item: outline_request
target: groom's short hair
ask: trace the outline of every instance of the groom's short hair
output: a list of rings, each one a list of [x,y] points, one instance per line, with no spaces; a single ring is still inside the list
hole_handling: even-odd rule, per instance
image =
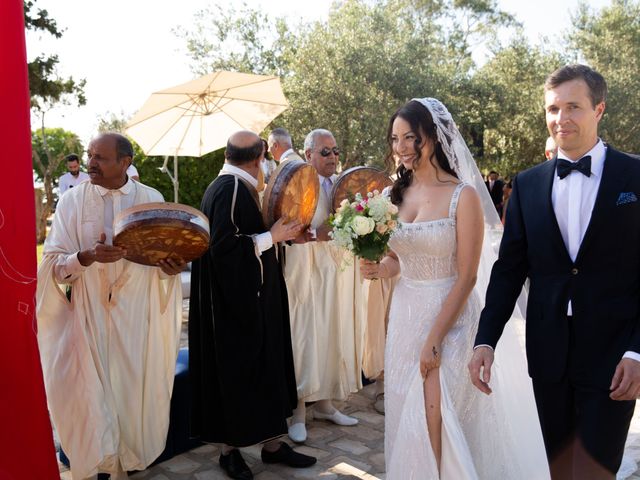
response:
[[[544,86],[545,91],[552,89],[568,81],[579,79],[583,80],[587,84],[593,107],[605,101],[607,96],[607,85],[603,76],[592,68],[581,64],[570,64],[559,68],[549,75],[546,80]]]

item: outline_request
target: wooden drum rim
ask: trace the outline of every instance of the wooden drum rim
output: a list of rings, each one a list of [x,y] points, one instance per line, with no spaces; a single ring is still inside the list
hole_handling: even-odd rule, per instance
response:
[[[317,174],[314,167],[304,161],[292,159],[281,163],[271,176],[263,197],[262,214],[265,225],[269,228],[278,220],[275,216],[278,207],[277,202],[282,199],[278,196],[284,194],[289,184],[285,183],[294,178],[294,175],[301,169],[312,169],[314,177],[317,179]],[[319,198],[319,181],[315,189],[315,196],[311,210],[315,212]],[[308,219],[307,225],[302,225],[305,229],[313,218],[313,213]],[[284,180],[283,179],[288,173],[290,176]],[[273,189],[278,188],[275,195]],[[290,217],[292,218],[299,219],[299,217]]]
[[[331,205],[332,211],[335,211],[339,205],[336,197],[341,187],[348,178],[357,172],[368,171],[372,174],[378,176],[382,179],[383,175],[388,180],[387,184],[379,188],[380,193],[386,187],[392,185],[393,181],[386,171],[378,167],[370,166],[355,166],[343,171],[335,181],[331,190]],[[364,196],[369,192],[360,192]]]

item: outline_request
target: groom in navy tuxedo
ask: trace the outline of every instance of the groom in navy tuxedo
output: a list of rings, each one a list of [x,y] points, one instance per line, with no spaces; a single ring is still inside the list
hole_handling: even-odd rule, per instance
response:
[[[526,279],[530,280],[526,322],[527,358],[548,458],[553,479],[614,479],[620,464],[636,400],[640,393],[640,158],[617,151],[598,137],[598,124],[604,113],[607,87],[604,77],[585,65],[567,65],[553,72],[545,82],[545,109],[547,126],[559,149],[555,158],[521,173],[514,178],[499,258],[494,264],[469,368],[473,383],[486,394],[491,392],[489,385],[493,353]]]

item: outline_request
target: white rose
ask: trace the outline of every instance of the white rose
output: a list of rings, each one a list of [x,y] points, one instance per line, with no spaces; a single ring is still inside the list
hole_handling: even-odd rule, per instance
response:
[[[366,235],[370,233],[374,230],[375,226],[375,222],[373,219],[361,216],[357,216],[352,219],[351,226],[353,230],[358,236],[362,236]]]

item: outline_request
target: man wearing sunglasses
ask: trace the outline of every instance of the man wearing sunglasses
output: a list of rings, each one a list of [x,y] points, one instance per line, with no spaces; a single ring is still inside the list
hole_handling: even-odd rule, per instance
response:
[[[308,134],[304,142],[305,160],[316,169],[321,188],[319,202],[311,225],[312,241],[299,241],[287,247],[285,273],[289,299],[293,351],[299,401],[289,427],[289,437],[296,442],[304,442],[307,436],[305,424],[306,402],[315,402],[313,413],[315,418],[329,421],[342,426],[357,425],[358,419],[343,414],[334,407],[332,400],[346,400],[350,394],[362,388],[361,379],[361,340],[366,312],[362,292],[362,286],[352,266],[343,268],[342,252],[328,242],[330,229],[327,220],[331,212],[330,194],[336,175],[340,152],[333,134],[327,130],[317,129]]]

